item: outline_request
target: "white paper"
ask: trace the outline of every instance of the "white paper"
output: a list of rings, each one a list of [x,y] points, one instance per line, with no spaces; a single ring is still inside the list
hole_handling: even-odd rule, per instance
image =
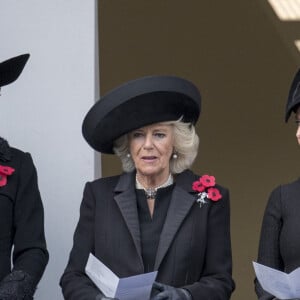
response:
[[[276,297],[280,299],[285,299],[300,298],[300,267],[296,269],[292,272],[288,274],[284,272],[271,268],[255,262],[253,262],[254,269],[258,280],[263,288],[263,289]]]
[[[115,292],[117,289],[119,281],[119,278],[108,268],[99,260],[93,255],[90,253],[87,264],[86,265],[85,271],[86,273],[94,283],[102,292],[105,296],[109,297],[113,297],[115,296]]]
[[[116,275],[98,259],[90,253],[87,264],[86,265],[85,272],[106,297],[118,298],[120,300],[145,299],[149,299],[153,283],[157,275],[157,271],[123,278],[120,278]]]

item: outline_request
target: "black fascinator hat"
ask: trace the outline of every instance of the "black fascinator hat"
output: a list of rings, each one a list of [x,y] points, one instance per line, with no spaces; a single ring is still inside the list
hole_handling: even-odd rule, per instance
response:
[[[121,136],[135,129],[155,123],[160,122],[176,120],[182,117],[182,121],[195,124],[200,114],[201,108],[201,97],[199,92],[195,85],[189,81],[178,77],[170,76],[149,76],[130,81],[112,90],[95,103],[86,116],[83,122],[82,129],[83,136],[91,147],[100,152],[111,154],[113,153],[113,142]]]
[[[0,63],[0,88],[13,82],[18,78],[22,71],[30,55],[28,54],[24,54],[17,56],[4,61]]]
[[[296,74],[291,85],[290,89],[286,106],[285,121],[286,122],[287,122],[293,110],[295,112],[296,109],[300,103],[300,69],[299,69]]]

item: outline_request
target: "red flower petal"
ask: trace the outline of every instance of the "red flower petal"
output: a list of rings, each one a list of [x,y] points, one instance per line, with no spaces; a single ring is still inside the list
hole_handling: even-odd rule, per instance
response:
[[[0,187],[5,186],[7,183],[7,176],[5,174],[1,174],[0,177]]]
[[[0,172],[1,174],[10,175],[15,171],[15,169],[8,166],[4,166],[0,165]]]
[[[192,189],[195,191],[199,192],[203,192],[205,189],[205,185],[204,187],[200,181],[195,181],[194,183],[193,181]]]
[[[210,200],[215,201],[217,201],[221,199],[222,197],[222,195],[221,195],[219,190],[216,188],[209,188],[207,192],[208,194],[208,196],[207,196]]]
[[[214,176],[204,175],[198,180],[202,183],[203,186],[207,187],[211,187],[215,185],[215,178]]]

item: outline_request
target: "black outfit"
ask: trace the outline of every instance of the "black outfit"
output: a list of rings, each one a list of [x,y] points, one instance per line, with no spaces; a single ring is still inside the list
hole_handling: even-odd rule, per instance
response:
[[[48,253],[46,249],[46,245],[44,233],[44,219],[42,202],[38,188],[36,171],[31,157],[29,153],[25,153],[17,149],[10,147],[4,139],[0,138],[0,165],[4,166],[8,166],[15,169],[14,173],[8,176],[6,185],[0,187],[0,299],[31,299],[48,261]],[[11,265],[11,252],[12,254],[12,261],[13,265]]]
[[[259,247],[258,262],[273,268],[289,273],[300,266],[300,220],[299,216],[300,210],[300,180],[295,181],[295,182],[277,187],[271,194],[265,212],[262,227]],[[269,300],[275,298],[273,296],[263,290],[258,281],[255,279],[255,286],[257,295],[259,300]]]
[[[155,224],[152,229],[149,225],[149,217],[145,211],[145,203],[142,203],[143,197],[135,188],[135,173],[126,173],[119,176],[104,178],[86,184],[84,195],[80,210],[80,218],[74,236],[74,243],[67,266],[60,282],[65,299],[70,300],[94,300],[100,292],[84,272],[90,251],[120,277],[142,274],[149,270],[158,270],[157,281],[177,288],[185,288],[192,296],[193,300],[228,300],[234,288],[234,284],[231,275],[232,262],[231,257],[229,204],[229,194],[227,189],[217,186],[223,198],[216,202],[209,201],[200,208],[196,200],[196,192],[192,190],[192,183],[200,178],[190,171],[185,171],[175,177],[175,184],[159,191],[157,201],[162,200],[158,205],[162,205],[161,209],[154,211],[153,218]],[[149,241],[145,236],[149,230],[154,232],[152,250],[148,251]],[[164,195],[164,190],[169,192]]]
[[[149,210],[146,196],[143,190],[137,190],[137,205],[140,228],[141,238],[141,252],[144,264],[145,272],[150,272],[154,271],[155,257],[157,250],[159,242],[160,235],[163,227],[164,221],[166,218],[169,205],[171,198],[173,187],[173,185],[158,190],[155,202],[155,207],[152,218]]]

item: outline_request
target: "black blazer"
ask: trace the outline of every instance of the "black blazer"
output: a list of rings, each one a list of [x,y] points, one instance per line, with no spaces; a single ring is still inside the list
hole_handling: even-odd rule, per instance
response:
[[[300,266],[300,220],[299,216],[300,212],[300,179],[299,179],[291,183],[279,186],[273,190],[269,198],[264,214],[261,232],[257,262],[284,272],[290,273],[291,272]],[[256,278],[255,281],[255,288],[257,296],[259,300],[269,300],[274,299],[274,296],[263,290]]]
[[[2,153],[3,147],[0,147],[0,165],[5,166],[9,166],[15,169],[14,173],[7,177],[7,185],[0,187],[0,281],[13,270],[20,270],[24,271],[32,276],[37,285],[43,273],[48,260],[48,254],[46,247],[44,232],[44,216],[42,203],[38,188],[36,171],[30,154],[10,147],[6,144],[7,148]],[[11,258],[12,246],[13,250],[12,256],[13,266],[11,266]],[[4,141],[0,137],[0,142],[3,146]]]
[[[234,288],[234,284],[231,275],[232,262],[231,257],[229,202],[229,191],[219,186],[223,198],[217,202],[210,201],[201,208],[196,201],[196,194],[192,189],[192,183],[199,178],[190,171],[186,171],[176,177],[176,182],[158,247],[154,269],[158,271],[157,281],[176,287],[186,287],[192,295],[194,300],[228,300]],[[74,243],[67,266],[60,281],[65,299],[80,300],[94,299],[99,291],[85,274],[84,270],[90,251],[120,277],[129,276],[144,273],[144,268],[141,253],[141,241],[135,190],[135,174],[127,173],[120,176],[100,179],[86,185],[80,211],[80,218],[74,236]]]

